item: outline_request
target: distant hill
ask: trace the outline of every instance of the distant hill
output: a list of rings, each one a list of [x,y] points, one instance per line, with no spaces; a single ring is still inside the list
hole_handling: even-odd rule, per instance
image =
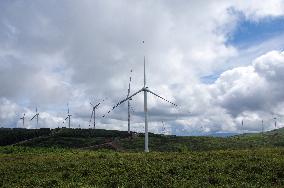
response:
[[[63,128],[61,129],[0,129],[0,145],[13,145],[33,147],[48,147],[73,148],[93,150],[102,149],[108,149],[120,151],[143,151],[144,147],[144,134],[140,133],[135,133],[129,134],[125,131],[108,130],[100,129],[71,129]],[[205,151],[216,150],[239,149],[245,149],[265,147],[284,147],[284,128],[282,128],[262,133],[250,133],[226,137],[206,136],[177,136],[173,135],[149,134],[149,147],[151,151]]]
[[[236,135],[228,137],[199,136],[185,136],[181,137],[177,136],[165,136],[159,137],[155,136],[150,138],[149,146],[152,150],[157,151],[203,151],[216,150],[239,149],[246,149],[266,147],[284,147],[284,128],[283,128],[263,133],[246,134]],[[138,137],[132,140],[122,140],[122,147],[128,150],[134,150],[138,151],[142,149],[139,148],[143,148],[144,142],[144,137]]]
[[[30,129],[16,128],[10,129],[12,128],[0,128],[0,146],[2,146],[14,144],[21,141],[36,138],[42,136],[47,136],[51,134],[51,129],[47,128],[35,129]]]
[[[213,134],[204,135],[207,136],[220,137],[228,137],[238,135],[238,133],[211,133]]]

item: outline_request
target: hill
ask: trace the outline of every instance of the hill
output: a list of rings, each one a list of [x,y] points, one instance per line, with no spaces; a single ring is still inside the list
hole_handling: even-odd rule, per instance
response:
[[[51,134],[51,129],[47,128],[36,129],[32,129],[14,128],[13,129],[7,128],[0,128],[0,146],[10,145],[25,140],[27,140],[43,136],[47,136]]]
[[[0,143],[2,145],[8,145],[12,144],[20,146],[39,147],[51,147],[70,148],[93,149],[91,150],[100,149],[109,149],[121,151],[143,151],[144,145],[144,134],[136,133],[129,134],[125,131],[108,130],[98,129],[95,130],[91,129],[68,129],[65,128],[61,129],[55,129],[51,130],[47,129],[32,130],[26,129],[10,129],[9,131],[5,129],[0,129],[0,136],[1,134]],[[226,137],[198,136],[179,136],[171,135],[149,134],[149,146],[152,151],[207,151],[214,150],[237,149],[245,149],[267,147],[284,147],[284,128],[280,129],[274,130],[263,133],[245,134]],[[5,141],[8,137],[9,142]]]

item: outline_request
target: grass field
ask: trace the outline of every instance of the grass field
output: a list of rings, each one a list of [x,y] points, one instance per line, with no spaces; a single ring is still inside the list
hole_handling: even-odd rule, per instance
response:
[[[230,187],[284,187],[284,148],[263,148],[248,150],[235,150],[200,152],[156,152],[148,153],[132,152],[93,151],[46,148],[38,148],[16,147],[7,146],[0,148],[0,183],[1,187],[102,187],[209,187],[217,186]]]
[[[206,137],[181,137],[150,134],[150,141],[149,145],[151,153],[142,153],[144,145],[144,135],[140,134],[132,136],[122,131],[67,129],[45,130],[10,130],[6,129],[0,130],[0,143],[7,146],[0,146],[0,187],[284,187],[284,128],[264,133],[239,135],[226,138]],[[5,140],[11,135],[9,142]]]

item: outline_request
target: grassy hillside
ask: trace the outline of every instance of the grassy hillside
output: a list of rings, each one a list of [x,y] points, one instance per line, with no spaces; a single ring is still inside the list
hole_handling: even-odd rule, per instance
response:
[[[150,140],[149,145],[150,149],[156,151],[207,151],[214,150],[237,149],[245,149],[267,147],[284,147],[284,128],[283,128],[263,133],[246,134],[228,137],[217,137],[195,136],[187,136],[183,137],[173,136],[164,136],[154,135],[150,136]],[[138,137],[134,139],[121,140],[121,146],[127,150],[142,151],[144,146],[144,137]]]
[[[4,147],[0,147],[0,187],[211,187],[215,186],[230,187],[284,187],[284,148],[266,149],[240,150],[213,151],[207,152],[181,152],[177,153],[173,152],[131,153],[106,151],[92,151],[61,149],[21,147],[15,147],[8,146]]]
[[[37,147],[50,147],[73,148],[79,148],[91,146],[98,145],[109,142],[117,138],[126,138],[130,135],[125,131],[107,130],[99,129],[93,130],[95,129],[68,129],[66,128],[49,130],[51,129],[3,129],[3,127],[0,131],[0,145],[11,145],[11,144],[20,146],[20,145],[24,146]]]
[[[36,138],[42,136],[47,136],[51,134],[51,130],[49,128],[35,129],[26,129],[16,128],[12,129],[8,128],[0,128],[0,146],[10,145],[21,141]]]
[[[55,129],[38,136],[34,136],[30,139],[16,139],[12,143],[19,146],[42,147],[78,148],[91,149],[100,149],[104,148],[122,151],[143,151],[144,145],[144,134],[134,134],[130,135],[125,131],[82,129]],[[267,147],[284,147],[284,128],[283,128],[263,133],[265,134],[258,133],[254,134],[246,134],[228,137],[221,137],[189,136],[184,137],[159,135],[155,134],[149,134],[149,146],[151,151],[208,151],[215,150],[238,149],[245,149]],[[28,134],[30,130],[25,130],[28,132],[15,130],[18,136],[21,137],[26,138],[19,133]],[[0,139],[4,143],[7,136]],[[11,139],[16,136],[10,138],[9,142],[11,145]],[[12,131],[10,131],[8,135],[12,135]],[[0,134],[1,136],[1,129]]]

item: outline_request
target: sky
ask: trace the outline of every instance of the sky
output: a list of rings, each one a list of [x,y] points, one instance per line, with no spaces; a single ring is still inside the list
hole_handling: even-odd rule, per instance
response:
[[[260,132],[263,126],[266,131],[274,129],[276,120],[276,129],[284,126],[284,103],[284,0],[273,0],[261,2],[254,0],[209,1],[179,0],[175,1],[163,0],[152,1],[124,0],[60,0],[36,0],[1,0],[0,8],[0,127],[23,128],[21,117],[25,114],[25,128],[36,128],[47,127],[52,128],[69,126],[65,120],[68,103],[70,110],[72,128],[92,128],[89,123],[92,110],[90,103],[102,103],[96,111],[96,128],[127,130],[127,103],[106,114],[115,104],[126,97],[130,76],[132,77],[131,94],[143,87],[143,58],[146,57],[146,67],[147,85],[152,91],[177,104],[177,108],[150,94],[148,96],[149,132],[182,135],[204,135],[220,133]],[[131,102],[131,130],[140,132],[144,131],[143,94],[138,94]],[[39,112],[39,125],[30,120],[35,114],[36,106]]]

